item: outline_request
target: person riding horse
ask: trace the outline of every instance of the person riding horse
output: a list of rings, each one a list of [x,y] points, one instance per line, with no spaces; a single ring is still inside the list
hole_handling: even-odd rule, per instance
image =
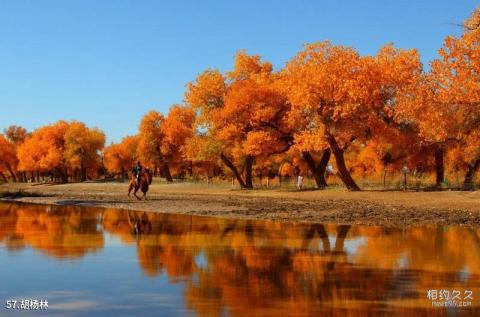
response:
[[[141,164],[139,160],[136,165],[133,167],[132,172],[132,173],[135,177],[135,179],[138,187],[140,185],[140,181],[143,170],[143,166]]]
[[[128,189],[128,196],[130,196],[131,191],[134,190],[133,195],[139,200],[146,199],[146,193],[148,192],[150,184],[152,183],[153,175],[150,169],[142,166],[140,162],[136,162],[138,163],[132,168],[132,177]],[[143,197],[138,197],[136,193],[139,189],[144,194]]]

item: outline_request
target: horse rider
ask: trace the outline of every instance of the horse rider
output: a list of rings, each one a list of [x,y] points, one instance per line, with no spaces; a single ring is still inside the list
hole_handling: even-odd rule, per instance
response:
[[[143,166],[141,164],[139,160],[135,165],[132,170],[132,174],[134,175],[136,180],[137,186],[140,186],[140,181],[143,170]]]

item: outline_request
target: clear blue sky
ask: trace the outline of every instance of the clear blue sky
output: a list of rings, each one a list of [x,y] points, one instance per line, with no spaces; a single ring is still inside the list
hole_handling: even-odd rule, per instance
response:
[[[445,36],[459,34],[462,30],[454,23],[461,23],[478,4],[474,1],[365,1],[288,1],[284,0],[264,1],[139,1],[102,1],[70,0],[48,1],[0,0],[0,129],[14,123],[24,126],[29,130],[60,119],[76,119],[105,130],[109,141],[118,141],[123,136],[136,133],[139,121],[143,114],[152,108],[166,113],[170,104],[182,102],[185,84],[206,68],[230,69],[235,51],[245,49],[250,53],[259,54],[280,68],[306,43],[329,39],[335,43],[354,46],[363,54],[374,54],[379,47],[391,41],[400,48],[418,48],[425,63],[435,58]]]

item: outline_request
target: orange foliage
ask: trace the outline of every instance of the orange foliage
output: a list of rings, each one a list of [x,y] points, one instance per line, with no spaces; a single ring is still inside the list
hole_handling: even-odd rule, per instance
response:
[[[65,181],[69,174],[73,176],[78,173],[81,179],[85,180],[87,175],[95,175],[96,169],[99,165],[99,152],[103,147],[105,139],[104,133],[97,129],[91,129],[87,127],[82,123],[74,121],[72,122],[58,121],[57,123],[39,128],[18,147],[17,154],[19,162],[18,168],[20,171],[35,172],[46,172],[58,175]]]
[[[123,138],[121,142],[117,144],[112,144],[104,149],[104,164],[107,171],[113,174],[121,174],[124,176],[131,168],[135,162],[137,153],[138,141],[139,140],[138,136],[128,136]]]
[[[65,149],[65,143],[64,136],[68,128],[68,123],[64,121],[59,121],[55,124],[42,127],[34,131],[30,137],[26,139],[24,143],[18,148],[19,170],[26,171],[39,171],[44,172],[56,169],[66,169],[66,163],[63,156]]]
[[[171,181],[170,169],[173,167],[178,174],[182,172],[184,163],[184,147],[187,139],[193,136],[193,126],[195,119],[195,112],[190,108],[178,105],[175,105],[170,108],[169,116],[165,117],[157,111],[151,111],[144,116],[141,122],[139,132],[138,157],[148,165],[155,169],[160,168],[167,180]]]
[[[100,151],[103,149],[105,141],[105,136],[103,132],[96,128],[92,129],[88,128],[84,123],[73,121],[69,126],[64,136],[65,144],[65,150],[64,157],[68,166],[74,171],[78,170],[80,172],[82,181],[86,180],[87,174],[91,175],[95,175],[99,165]]]
[[[422,70],[418,54],[415,50],[406,51],[398,50],[389,45],[382,48],[375,57],[362,57],[352,48],[333,45],[329,42],[319,42],[307,46],[289,62],[285,70],[283,83],[292,104],[289,120],[296,122],[295,147],[301,151],[318,151],[330,149],[334,155],[340,178],[350,190],[358,190],[344,161],[344,152],[354,144],[364,144],[373,138],[378,137],[377,143],[381,138],[397,133],[393,117],[399,95],[411,90]]]
[[[252,187],[251,174],[254,157],[265,157],[274,153],[286,151],[289,146],[289,128],[284,118],[289,106],[286,97],[277,85],[278,75],[272,71],[272,64],[261,61],[259,56],[252,56],[240,51],[236,56],[233,70],[224,76],[217,71],[208,70],[197,77],[196,81],[187,85],[186,100],[199,114],[197,125],[205,129],[208,137],[213,139],[220,147],[220,156],[225,165],[230,168],[242,187]],[[236,164],[245,167],[245,179],[242,178]]]
[[[164,138],[161,147],[162,154],[167,160],[170,167],[174,169],[174,174],[178,175],[182,173],[186,163],[185,158],[185,148],[186,140],[194,136],[193,126],[195,119],[195,112],[190,108],[178,105],[173,105],[170,110],[162,126],[162,131]]]
[[[0,172],[5,181],[6,179],[5,172],[9,172],[13,180],[16,180],[15,172],[17,165],[18,161],[16,156],[16,152],[15,145],[8,140],[3,134],[0,134]]]
[[[156,111],[150,111],[142,118],[139,129],[139,141],[138,148],[139,158],[148,165],[157,167],[164,163],[164,159],[161,150],[161,143],[164,137],[162,130],[162,126],[165,119],[163,115]]]

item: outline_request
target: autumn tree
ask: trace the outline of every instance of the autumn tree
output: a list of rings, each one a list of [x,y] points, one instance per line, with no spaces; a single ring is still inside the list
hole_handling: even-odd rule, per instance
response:
[[[16,151],[15,144],[11,142],[2,134],[0,134],[0,176],[7,182],[7,178],[3,172],[7,170],[14,182],[18,180],[15,173],[16,167],[17,169],[18,160],[16,156]]]
[[[263,178],[266,178],[266,184],[267,188],[270,187],[270,180],[280,175],[280,170],[284,162],[287,155],[289,151],[275,155],[271,155],[261,160],[256,162],[254,170],[256,176],[259,177],[262,183]],[[280,178],[279,179],[279,183],[281,183]]]
[[[161,148],[162,155],[168,162],[169,167],[177,169],[177,174],[182,174],[187,167],[188,163],[185,159],[185,144],[187,139],[193,137],[194,133],[193,125],[195,120],[195,112],[189,107],[178,105],[173,105],[170,110],[161,127],[163,137],[160,148]]]
[[[31,136],[26,139],[25,142],[18,147],[17,154],[19,161],[18,167],[20,171],[31,172],[34,179],[38,177],[40,172],[51,172],[66,182],[68,177],[67,164],[64,157],[65,145],[64,135],[68,128],[69,124],[64,121],[58,121],[57,123],[39,128],[34,131]]]
[[[465,32],[476,31],[478,31],[480,28],[480,7],[477,7],[472,13],[469,18],[464,21],[463,25]]]
[[[340,46],[334,46],[328,42],[321,42],[316,44],[308,45],[288,63],[285,71],[287,92],[292,106],[290,119],[296,122],[298,127],[295,136],[295,145],[303,152],[331,150],[335,158],[340,177],[349,190],[359,190],[345,163],[344,154],[350,144],[363,134],[365,129],[365,124],[360,115],[363,111],[361,84],[362,77],[361,72],[362,67],[360,56],[354,49]]]
[[[4,134],[7,139],[10,143],[14,145],[16,153],[18,146],[22,144],[29,135],[29,134],[26,129],[20,126],[12,125],[10,126],[4,130]],[[16,178],[21,181],[26,181],[26,176],[25,172],[17,172],[15,169],[16,175],[17,173]],[[15,167],[16,169],[16,165],[15,163]]]
[[[353,174],[364,179],[368,178],[381,179],[383,183],[384,189],[387,185],[387,178],[388,174],[393,174],[404,166],[412,166],[412,168],[418,168],[419,162],[416,155],[411,155],[418,153],[420,148],[417,149],[413,143],[411,146],[406,145],[409,139],[399,132],[396,139],[391,136],[378,136],[370,140],[365,144],[360,144],[352,147],[351,152],[347,154],[346,161],[353,170]]]
[[[73,174],[79,171],[80,179],[85,180],[87,177],[87,173],[94,173],[99,164],[99,152],[103,147],[105,139],[103,132],[95,128],[88,128],[84,123],[73,121],[74,122],[58,121],[59,122],[36,129],[17,149],[17,156],[19,161],[18,168],[20,171],[31,172],[33,179],[38,178],[40,173],[48,173],[53,178],[58,178],[67,183],[69,172]]]
[[[66,163],[73,172],[74,176],[79,175],[81,181],[86,181],[88,172],[95,174],[100,164],[100,151],[103,149],[105,141],[105,136],[103,132],[96,128],[88,128],[84,123],[75,121],[69,124],[69,126],[64,135],[65,147],[64,156]]]
[[[192,163],[192,172],[198,175],[204,175],[207,179],[207,183],[209,183],[211,177],[215,176],[215,172],[219,170],[219,156],[221,152],[221,144],[212,138],[202,134],[197,133],[185,140],[184,153],[185,159]]]
[[[480,140],[480,109],[479,105],[480,95],[479,81],[480,61],[478,57],[480,52],[480,30],[476,27],[478,16],[478,10],[476,10],[470,19],[465,22],[465,32],[459,37],[446,37],[443,48],[439,50],[440,57],[432,62],[430,72],[420,81],[417,90],[402,100],[403,107],[399,115],[408,121],[418,125],[419,134],[426,143],[434,146],[436,173],[436,183],[443,181],[445,151],[458,147],[462,149],[466,172],[464,183],[465,188],[471,188],[474,174],[480,166],[480,150],[478,145]]]
[[[167,117],[156,111],[151,111],[144,116],[140,124],[139,135],[138,156],[147,164],[155,168],[160,168],[161,172],[168,182],[172,182],[173,180],[170,169],[171,165],[182,165],[185,140],[193,135],[193,125],[195,114],[193,110],[184,106],[178,105],[173,105]]]
[[[278,86],[278,74],[273,72],[271,63],[261,61],[259,56],[252,56],[240,51],[236,56],[233,70],[223,75],[219,71],[208,70],[198,76],[196,80],[187,86],[186,100],[199,114],[196,127],[204,131],[207,137],[217,141],[220,146],[219,156],[224,165],[230,170],[242,188],[253,188],[252,172],[255,158],[260,159],[276,153],[284,152],[289,148],[293,139],[285,115],[289,107],[286,96]]]
[[[6,129],[4,130],[5,136],[8,140],[17,146],[23,143],[25,140],[29,135],[29,134],[26,129],[20,126],[12,125]]]
[[[122,177],[127,177],[127,173],[135,163],[137,156],[137,149],[139,140],[139,136],[127,136],[122,139],[120,143],[114,143],[108,146],[104,150],[104,163],[105,167],[109,173],[122,175]]]
[[[442,150],[438,143],[426,141],[419,133],[418,123],[414,120],[400,116],[405,108],[417,101],[415,96],[424,79],[423,66],[418,51],[414,49],[397,49],[391,43],[382,47],[375,56],[363,58],[369,73],[365,86],[369,96],[369,110],[373,112],[369,122],[368,133],[370,137],[365,144],[364,151],[371,151],[375,158],[369,155],[360,158],[368,164],[370,159],[375,160],[383,171],[384,187],[387,170],[400,170],[405,164],[413,170],[418,170],[430,164],[429,156]],[[438,174],[444,173],[437,168]]]
[[[351,144],[364,144],[377,135],[381,135],[394,126],[393,118],[397,95],[412,86],[412,82],[421,71],[418,55],[414,50],[404,51],[396,50],[390,44],[381,49],[376,56],[360,56],[353,48],[332,45],[329,41],[308,45],[288,63],[285,72],[285,85],[292,107],[290,119],[298,123],[295,138],[295,147],[304,152],[316,152],[330,150],[334,157],[339,177],[349,190],[360,190],[346,165],[344,156]]]
[[[159,167],[165,179],[169,182],[173,181],[168,164],[168,162],[162,153],[161,148],[164,137],[162,126],[166,118],[161,113],[152,110],[145,115],[140,122],[139,133],[138,156],[144,163],[150,166],[155,170]]]
[[[480,88],[479,84],[480,78],[480,31],[478,27],[480,19],[480,8],[477,8],[465,22],[465,32],[459,37],[446,37],[443,48],[439,50],[440,58],[432,62],[431,69],[432,79],[435,91],[436,113],[448,128],[444,134],[443,138],[454,139],[462,149],[466,166],[466,171],[464,181],[464,188],[469,189],[473,188],[473,177],[480,167]]]

